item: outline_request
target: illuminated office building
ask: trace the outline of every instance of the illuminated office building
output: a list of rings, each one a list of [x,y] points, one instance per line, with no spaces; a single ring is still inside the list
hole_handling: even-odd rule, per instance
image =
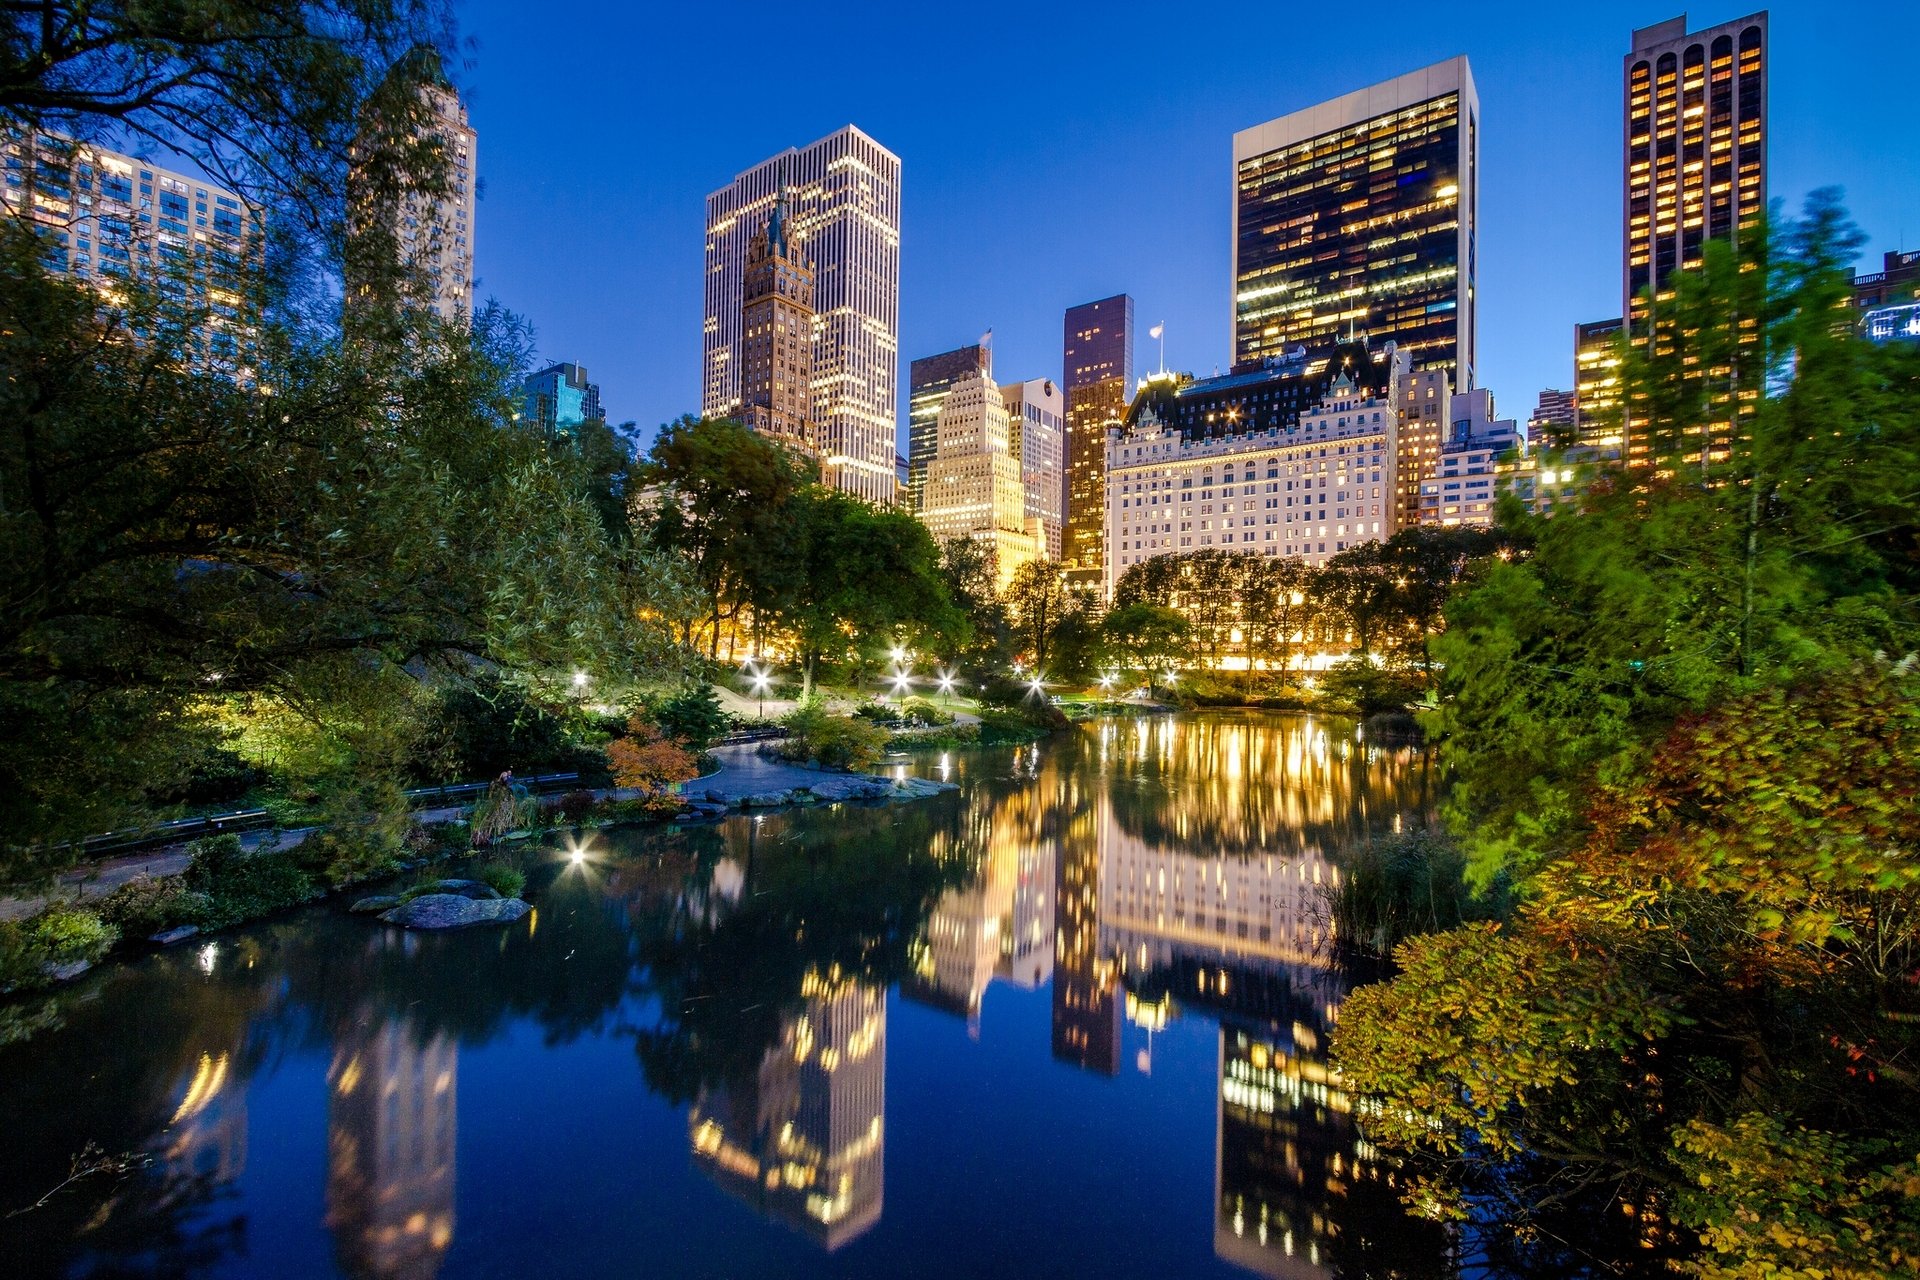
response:
[[[1064,400],[1059,386],[1049,378],[1003,383],[1001,389],[1009,419],[1010,451],[1019,463],[1025,498],[1025,513],[1029,523],[1037,522],[1040,555],[1055,561],[1061,556],[1063,484]]]
[[[251,278],[264,261],[262,214],[238,194],[191,175],[92,144],[45,133],[15,131],[0,135],[0,154],[5,166],[5,211],[38,227],[45,245],[42,260],[50,270],[111,295],[118,281],[131,280],[150,286],[173,303],[205,315],[188,338],[191,356],[212,369],[241,374],[256,331]]]
[[[1625,323],[1623,317],[1575,325],[1575,389],[1576,437],[1580,444],[1592,446],[1618,446],[1622,431],[1619,338]]]
[[[791,222],[788,236],[814,269],[810,421],[824,483],[872,502],[890,504],[897,498],[896,453],[901,182],[900,159],[851,124],[803,148],[790,149],[747,170],[706,198],[702,413],[712,417],[735,414],[742,408],[744,366],[743,301],[749,242],[765,224],[784,189]]]
[[[381,1018],[369,1012],[337,1040],[329,1073],[327,1221],[343,1269],[352,1275],[426,1280],[437,1272],[451,1243],[454,1228],[457,1044],[442,1031],[426,1035],[404,1018]]]
[[[1462,55],[1234,134],[1235,180],[1232,248],[1234,354],[1235,369],[1303,345],[1313,350],[1356,335],[1380,345],[1391,340],[1410,354],[1415,370],[1443,369],[1457,390],[1474,386],[1476,360],[1476,246],[1479,104],[1468,60]]]
[[[1571,441],[1577,420],[1575,391],[1559,389],[1543,389],[1539,394],[1535,407],[1528,421],[1528,437],[1537,442],[1557,440]]]
[[[937,543],[964,537],[979,541],[994,557],[997,589],[1004,590],[1021,565],[1036,558],[1041,548],[1040,523],[1027,517],[1020,463],[1011,450],[1011,425],[1002,393],[984,370],[973,370],[955,381],[942,404],[936,426],[936,452],[928,467],[919,516]]]
[[[563,362],[552,365],[527,377],[523,383],[523,405],[520,416],[521,425],[540,430],[549,439],[570,435],[586,422],[604,420],[599,386],[589,381],[585,367]]]
[[[1920,251],[1886,252],[1882,271],[1854,277],[1854,305],[1862,311],[1861,331],[1872,342],[1902,341],[1920,342]]]
[[[1064,479],[1062,556],[1071,580],[1084,587],[1104,588],[1105,455],[1107,430],[1122,420],[1134,390],[1133,347],[1133,299],[1123,294],[1069,308],[1065,313],[1063,347],[1063,389],[1066,432],[1063,450]]]
[[[906,500],[912,510],[919,511],[924,489],[926,471],[936,451],[939,411],[955,381],[978,370],[991,374],[991,359],[988,347],[982,342],[914,360],[910,363]]]
[[[694,1162],[721,1186],[769,1218],[798,1230],[831,1252],[863,1234],[879,1220],[883,1207],[886,1001],[883,990],[810,973],[803,984],[804,1008],[783,1024],[781,1040],[766,1051],[756,1075],[745,1083],[702,1092],[689,1115],[689,1133]]]
[[[749,241],[742,287],[740,366],[741,421],[752,429],[774,436],[810,454],[817,449],[811,422],[814,302],[814,271],[791,240],[786,199],[782,192],[763,225]]]

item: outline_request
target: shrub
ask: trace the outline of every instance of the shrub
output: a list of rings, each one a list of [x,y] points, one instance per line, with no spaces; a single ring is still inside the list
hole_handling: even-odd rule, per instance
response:
[[[693,755],[680,745],[667,739],[658,728],[636,715],[629,723],[629,737],[615,740],[607,749],[615,785],[624,788],[638,788],[650,793],[658,793],[673,784],[696,776],[697,766]]]
[[[899,710],[909,722],[925,726],[941,726],[953,723],[954,716],[924,696],[913,695],[902,700]]]
[[[101,918],[127,936],[146,937],[180,925],[202,923],[212,905],[206,893],[192,891],[181,876],[142,877],[124,883],[101,901],[98,910]]]
[[[54,904],[27,920],[0,923],[0,990],[26,989],[46,985],[52,981],[50,970],[75,963],[96,963],[118,942],[119,932],[91,911],[66,904]]]
[[[717,694],[709,684],[689,685],[676,693],[651,703],[647,712],[656,727],[667,737],[696,753],[704,750],[729,729],[732,720],[723,709]]]
[[[592,791],[580,790],[566,792],[559,800],[558,807],[561,816],[569,825],[578,825],[592,815],[600,802]]]
[[[1015,709],[983,707],[980,713],[981,720],[979,738],[982,745],[1000,745],[1032,742],[1045,734],[1045,730],[1024,713]]]
[[[420,752],[412,767],[417,780],[424,783],[492,777],[509,768],[524,772],[579,770],[583,772],[599,767],[598,754],[581,741],[563,707],[554,707],[535,700],[523,686],[494,672],[482,672],[470,679],[447,683],[431,693],[424,710]]]
[[[1354,657],[1342,661],[1327,670],[1320,679],[1319,688],[1323,698],[1336,707],[1355,710],[1368,715],[1381,712],[1402,711],[1421,696],[1421,688],[1417,679],[1410,673],[1376,665],[1364,657]]]
[[[522,870],[504,862],[491,862],[478,869],[475,877],[505,897],[515,898],[520,896],[525,887],[526,877]]]
[[[1391,836],[1353,851],[1343,863],[1337,885],[1323,888],[1333,917],[1336,935],[1345,946],[1384,957],[1408,937],[1451,929],[1466,921],[1504,916],[1507,904],[1504,885],[1497,885],[1487,897],[1476,899],[1465,880],[1465,856],[1443,832],[1422,829]]]
[[[187,887],[209,898],[203,926],[217,928],[260,917],[319,897],[320,889],[291,852],[262,851],[249,855],[242,849],[238,837],[231,834],[204,838],[190,845],[190,861],[183,878]]]
[[[779,754],[790,760],[814,762],[824,767],[860,771],[871,768],[883,758],[889,736],[886,730],[864,718],[831,715],[815,703],[791,712],[783,721],[791,734],[777,748]]]

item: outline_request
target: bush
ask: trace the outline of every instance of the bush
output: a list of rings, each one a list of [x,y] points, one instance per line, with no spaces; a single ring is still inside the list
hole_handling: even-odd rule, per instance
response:
[[[229,748],[214,746],[193,761],[185,777],[175,786],[153,795],[153,799],[161,804],[180,803],[192,806],[215,805],[238,802],[251,788],[269,782],[269,775]]]
[[[51,969],[77,963],[95,964],[118,942],[119,932],[91,911],[65,904],[56,904],[23,921],[0,923],[0,990],[30,989],[51,983]]]
[[[789,714],[783,721],[791,735],[776,746],[778,753],[789,760],[813,762],[824,767],[863,771],[877,765],[884,755],[889,735],[886,730],[864,719],[829,714],[817,705],[807,705]]]
[[[899,706],[900,713],[911,723],[930,727],[953,724],[954,716],[926,697],[915,695],[903,699]]]
[[[697,766],[694,756],[683,747],[665,737],[657,727],[636,715],[629,725],[630,737],[618,739],[609,745],[608,756],[615,785],[624,788],[635,788],[657,794],[673,784],[696,777]]]
[[[731,728],[731,718],[723,709],[717,694],[710,685],[703,683],[689,686],[670,696],[653,701],[648,708],[648,716],[664,735],[695,753],[703,751]]]
[[[890,726],[898,722],[901,714],[895,709],[879,702],[866,702],[855,708],[851,715],[865,721],[877,725]]]
[[[1014,709],[983,707],[980,713],[979,741],[983,745],[1003,745],[1029,743],[1045,735],[1046,730],[1025,713]]]
[[[584,743],[563,710],[535,701],[522,686],[496,673],[481,673],[468,680],[447,683],[429,696],[423,716],[422,748],[412,768],[417,780],[424,783],[494,777],[507,768],[526,773],[577,770],[584,773],[602,767],[598,752]]]
[[[1320,678],[1319,689],[1324,699],[1337,708],[1357,711],[1366,715],[1403,710],[1421,697],[1421,688],[1417,679],[1409,673],[1377,665],[1364,657],[1352,657],[1332,666]]]
[[[478,869],[476,878],[507,898],[518,898],[524,889],[526,880],[525,872],[505,862],[491,862]]]
[[[100,902],[99,916],[126,936],[145,937],[182,925],[203,923],[212,904],[207,894],[190,890],[182,876],[139,877],[119,887]]]
[[[592,791],[574,790],[566,793],[559,799],[558,808],[561,816],[569,825],[579,825],[592,815],[600,802]]]
[[[291,852],[244,852],[237,836],[231,834],[204,838],[189,845],[190,861],[183,878],[188,888],[209,898],[203,926],[217,929],[263,916],[279,910],[313,900],[322,892]]]

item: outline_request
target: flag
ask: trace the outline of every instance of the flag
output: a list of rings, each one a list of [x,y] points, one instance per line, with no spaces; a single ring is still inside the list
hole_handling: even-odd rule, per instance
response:
[[[1152,327],[1149,331],[1149,336],[1154,339],[1158,339],[1162,337],[1164,330],[1164,321]]]

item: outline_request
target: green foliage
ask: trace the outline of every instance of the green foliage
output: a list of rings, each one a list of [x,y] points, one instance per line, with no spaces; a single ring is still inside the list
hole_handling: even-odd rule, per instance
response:
[[[696,753],[705,750],[731,727],[731,719],[722,706],[718,695],[711,685],[703,682],[685,686],[673,694],[649,702],[647,710],[649,717],[664,735]]]
[[[188,890],[208,897],[202,927],[216,929],[254,919],[319,898],[321,890],[292,851],[263,850],[248,854],[234,834],[202,838],[189,846],[189,865],[182,877]]]
[[[507,898],[518,898],[525,888],[526,876],[520,868],[504,862],[490,862],[477,869],[476,878]]]
[[[1050,727],[1042,723],[1036,714],[1012,708],[996,708],[984,707],[980,713],[978,741],[983,746],[1021,744],[1038,740],[1050,731]]]
[[[1122,669],[1138,673],[1153,693],[1160,677],[1183,665],[1192,651],[1192,628],[1183,615],[1169,607],[1138,602],[1118,606],[1109,613],[1102,624],[1102,647],[1110,662]]]
[[[1749,1113],[1724,1126],[1693,1120],[1676,1137],[1683,1188],[1675,1198],[1675,1222],[1698,1233],[1706,1253],[1688,1262],[1683,1271],[1704,1280],[1739,1280],[1759,1276],[1796,1280],[1873,1280],[1913,1272],[1920,1264],[1920,1164],[1890,1143],[1809,1131],[1762,1113]]]
[[[1422,688],[1414,673],[1375,662],[1364,656],[1356,656],[1335,664],[1319,677],[1318,688],[1324,699],[1336,709],[1368,715],[1405,708],[1419,697]]]
[[[913,695],[902,699],[899,705],[899,713],[911,723],[923,726],[941,726],[953,724],[954,719],[952,713],[944,709],[932,700],[923,696]]]
[[[191,890],[181,876],[142,877],[127,882],[102,899],[97,909],[100,918],[128,937],[144,938],[180,925],[201,924],[207,917],[212,902],[207,894]]]
[[[421,784],[488,779],[510,769],[524,773],[592,771],[603,767],[599,753],[581,741],[583,736],[563,705],[540,698],[522,681],[496,671],[441,683],[425,695],[422,730],[411,773]]]
[[[999,599],[994,555],[983,542],[965,536],[947,539],[940,544],[938,570],[940,580],[961,621],[946,637],[942,651],[959,665],[976,670],[992,669],[1007,659],[1011,645],[1011,627],[1006,605]]]
[[[1056,561],[1037,559],[1022,564],[1015,572],[1005,592],[1005,602],[1018,638],[1018,650],[1035,671],[1048,671],[1055,654],[1056,637],[1068,613],[1076,607],[1078,597],[1066,587],[1065,567]]]
[[[74,964],[98,963],[119,939],[119,931],[92,912],[69,904],[53,904],[23,921],[0,922],[0,992],[44,986],[52,980],[51,970]]]
[[[1345,944],[1384,957],[1408,937],[1451,929],[1467,921],[1498,917],[1505,912],[1504,893],[1476,901],[1464,878],[1465,859],[1458,846],[1441,831],[1417,829],[1355,848],[1343,859],[1336,884],[1326,890],[1337,937]]]
[[[1523,876],[1579,843],[1590,789],[1630,780],[1674,720],[1749,692],[1869,658],[1920,649],[1920,564],[1911,551],[1920,520],[1912,479],[1920,469],[1920,349],[1868,344],[1843,320],[1847,270],[1858,239],[1828,195],[1816,194],[1803,220],[1730,246],[1713,241],[1699,270],[1680,273],[1658,342],[1623,345],[1623,383],[1651,464],[1621,469],[1593,485],[1579,514],[1521,521],[1518,536],[1534,550],[1508,563],[1494,562],[1451,601],[1434,652],[1446,669],[1439,729],[1456,782],[1448,818],[1468,842],[1478,875],[1505,864]],[[1702,455],[1700,441],[1733,439],[1723,452]]]
[[[790,735],[778,744],[779,751],[786,759],[815,763],[825,767],[860,772],[876,766],[884,757],[889,734],[885,729],[857,717],[832,715],[813,702],[797,708],[782,720]]]

